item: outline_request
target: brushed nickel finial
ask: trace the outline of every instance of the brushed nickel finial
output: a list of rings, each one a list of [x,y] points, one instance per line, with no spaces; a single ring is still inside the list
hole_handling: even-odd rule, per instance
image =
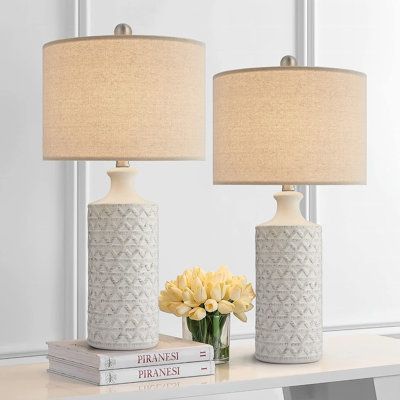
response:
[[[121,23],[117,25],[114,30],[114,35],[132,35],[132,30],[131,26],[125,23]]]
[[[297,66],[297,59],[293,56],[289,55],[286,55],[281,59],[280,64],[281,67],[293,67]]]

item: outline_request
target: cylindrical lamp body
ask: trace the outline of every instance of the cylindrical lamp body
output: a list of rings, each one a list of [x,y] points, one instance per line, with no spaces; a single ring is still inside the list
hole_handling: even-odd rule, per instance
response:
[[[322,268],[321,245],[321,225],[306,225],[282,226],[261,225],[256,228],[256,358],[264,362],[281,363],[304,363],[318,361],[322,355]]]
[[[158,344],[158,206],[151,203],[144,204],[89,204],[88,209],[88,223],[89,239],[88,243],[89,261],[88,290],[88,344],[97,348],[115,350],[129,350],[150,348]]]

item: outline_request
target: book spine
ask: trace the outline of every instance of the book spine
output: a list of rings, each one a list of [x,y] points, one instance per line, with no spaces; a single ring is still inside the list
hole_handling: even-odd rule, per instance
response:
[[[108,370],[148,366],[162,365],[184,363],[193,362],[208,361],[213,360],[214,355],[212,346],[208,345],[198,346],[191,348],[176,349],[169,351],[150,351],[127,356],[125,355],[109,357],[107,356],[100,356],[100,370]]]
[[[147,381],[179,378],[199,376],[210,375],[215,374],[215,365],[213,361],[206,361],[204,362],[197,362],[152,366],[114,370],[110,371],[100,371],[100,385],[109,385],[127,383],[143,382]]]

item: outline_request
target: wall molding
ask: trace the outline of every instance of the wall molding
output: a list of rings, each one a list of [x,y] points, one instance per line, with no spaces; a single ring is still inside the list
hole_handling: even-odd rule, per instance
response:
[[[77,338],[77,316],[78,312],[77,295],[77,289],[78,279],[77,275],[78,267],[77,257],[78,247],[78,237],[77,233],[78,215],[78,191],[77,182],[78,176],[77,161],[65,161],[65,190],[64,199],[65,203],[64,220],[64,274],[65,278],[64,289],[64,338]],[[74,0],[73,4],[74,26],[74,36],[79,36],[79,0]]]
[[[26,357],[44,356],[47,355],[47,346],[34,347],[27,345],[13,345],[9,346],[4,346],[0,347],[0,360],[7,359],[12,359]]]
[[[295,3],[295,36],[294,40],[295,44],[295,56],[297,60],[299,66],[303,66],[307,65],[307,42],[308,38],[307,29],[307,0],[296,0]],[[309,219],[310,215],[309,186],[305,185],[298,185],[296,188],[297,191],[303,194],[303,200],[300,205],[301,212],[304,218]]]
[[[307,36],[306,45],[306,66],[315,66],[315,0],[306,0],[307,4],[305,13],[306,23],[306,38]],[[309,220],[317,224],[317,185],[309,185],[308,188]]]
[[[324,333],[333,334],[372,334],[400,338],[400,321],[398,322],[393,322],[370,324],[339,325],[331,326],[327,326],[323,328]],[[247,332],[249,333],[235,334],[231,335],[231,340],[236,340],[255,339],[255,332]]]
[[[295,51],[298,64],[302,66],[307,65],[307,41],[308,37],[307,28],[307,0],[296,0],[295,3],[295,40]]]
[[[65,189],[64,200],[65,204],[64,213],[64,338],[76,338],[77,336],[77,246],[77,163],[74,161],[65,161]]]
[[[77,161],[77,231],[76,233],[78,241],[77,252],[77,301],[77,338],[86,338],[87,328],[87,309],[88,283],[87,279],[88,273],[88,261],[87,238],[87,207],[89,195],[89,167],[88,162],[82,161]],[[78,36],[88,36],[90,33],[90,14],[91,0],[78,0],[78,13],[77,17],[78,31]]]
[[[337,325],[327,326],[323,328],[324,332],[332,332],[355,331],[362,331],[364,330],[369,331],[373,331],[382,332],[378,334],[383,334],[392,333],[388,331],[392,331],[396,333],[400,333],[400,321],[396,321],[392,322],[372,323],[359,324]]]
[[[78,268],[77,275],[77,338],[86,338],[87,310],[88,265],[87,236],[87,207],[89,190],[88,189],[88,169],[87,162],[78,161],[77,170],[77,232],[76,232],[78,240],[77,253],[77,266]]]
[[[295,51],[298,65],[303,66],[310,66],[314,65],[313,61],[314,53],[314,0],[297,0],[295,3]],[[312,222],[316,222],[316,189],[314,185],[297,185],[297,190],[303,194],[303,200],[301,204],[301,211],[304,217]]]

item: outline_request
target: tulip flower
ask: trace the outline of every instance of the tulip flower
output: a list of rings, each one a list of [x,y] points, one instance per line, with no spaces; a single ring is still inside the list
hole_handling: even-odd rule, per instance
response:
[[[189,311],[188,316],[190,319],[198,321],[202,320],[206,315],[206,311],[204,308],[200,307],[195,307]]]
[[[233,303],[230,302],[225,300],[221,300],[218,304],[218,311],[222,314],[227,314],[233,312],[235,307]]]
[[[245,299],[250,303],[255,297],[255,293],[252,287],[251,283],[248,283],[243,290],[241,296],[241,298]]]
[[[204,304],[205,309],[206,311],[211,313],[217,310],[218,308],[218,304],[216,300],[212,299],[208,299]]]
[[[183,316],[189,313],[192,309],[193,308],[183,303],[181,303],[177,305],[175,309],[175,314],[178,316]]]
[[[183,302],[187,305],[191,307],[197,307],[201,304],[194,299],[194,295],[191,289],[187,288],[182,293]]]
[[[192,288],[193,293],[195,301],[201,304],[205,302],[207,299],[207,293],[205,288],[202,283],[201,279],[198,277],[196,277],[193,283]]]
[[[234,314],[237,318],[243,322],[247,322],[247,317],[245,313],[244,312],[240,313],[235,313],[234,311]]]
[[[231,279],[232,277],[232,275],[228,268],[226,266],[222,265],[222,267],[221,265],[217,271],[217,273],[218,273],[222,275],[222,280],[227,281]]]
[[[210,293],[210,298],[215,300],[217,302],[221,301],[223,296],[222,295],[221,285],[220,284],[216,284],[212,286]]]
[[[168,308],[170,313],[172,313],[177,316],[182,316],[178,314],[177,309],[183,303],[179,302],[170,302],[169,304],[168,302],[167,308]]]
[[[169,297],[174,301],[181,301],[182,299],[182,290],[180,289],[171,282],[167,282],[167,283],[165,286],[168,297]]]
[[[234,306],[234,312],[237,313],[242,313],[246,311],[247,307],[249,304],[246,302],[240,299],[237,300],[233,302]]]
[[[226,284],[222,283],[221,285],[222,289],[221,288],[222,294],[222,299],[225,300],[229,300],[229,298],[230,286]]]
[[[184,271],[183,275],[185,276],[187,284],[187,287],[191,287],[191,286],[193,279],[193,274],[191,269],[188,269]]]
[[[164,312],[169,313],[171,312],[169,308],[169,306],[170,302],[164,301],[160,298],[159,301],[159,306],[160,310]]]
[[[179,289],[183,291],[187,286],[187,279],[185,275],[184,274],[177,276],[177,285]]]
[[[241,286],[237,285],[232,286],[229,291],[229,298],[233,301],[235,301],[239,299],[241,295],[242,291],[242,290]]]

